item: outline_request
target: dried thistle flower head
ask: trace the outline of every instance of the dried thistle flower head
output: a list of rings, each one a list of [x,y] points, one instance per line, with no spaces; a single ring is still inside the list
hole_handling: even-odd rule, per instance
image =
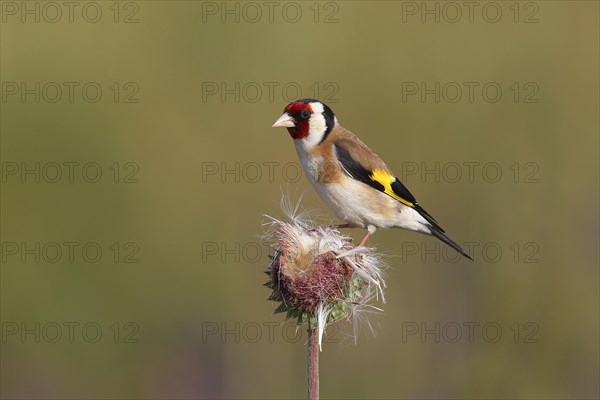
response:
[[[264,285],[274,290],[268,299],[281,302],[274,313],[287,312],[286,319],[296,318],[299,325],[307,321],[310,328],[318,330],[320,348],[323,333],[327,325],[341,319],[361,319],[359,313],[369,309],[379,309],[369,304],[374,298],[381,296],[381,301],[385,302],[383,291],[385,284],[383,274],[383,264],[372,248],[364,246],[353,247],[351,238],[343,235],[333,226],[317,226],[311,221],[297,214],[297,205],[294,212],[288,213],[291,222],[284,222],[270,217],[269,230],[264,237],[273,242],[275,253],[266,272],[271,279]]]

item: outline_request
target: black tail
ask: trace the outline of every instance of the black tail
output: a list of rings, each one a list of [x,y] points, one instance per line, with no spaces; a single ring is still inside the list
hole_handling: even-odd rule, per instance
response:
[[[446,237],[445,232],[433,217],[424,209],[416,202],[413,207],[429,224],[425,224],[430,231],[432,235],[445,243],[454,249],[459,253],[473,262],[473,258],[469,255],[456,243],[447,236]]]
[[[473,258],[468,254],[456,243],[447,236],[440,230],[434,226],[427,226],[431,232],[431,234],[448,245],[454,249],[459,253],[473,262]]]

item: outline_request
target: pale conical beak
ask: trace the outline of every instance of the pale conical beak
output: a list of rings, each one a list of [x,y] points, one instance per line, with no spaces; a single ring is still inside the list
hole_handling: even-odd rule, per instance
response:
[[[272,126],[273,127],[295,127],[295,124],[293,119],[289,114],[285,113],[279,117]]]

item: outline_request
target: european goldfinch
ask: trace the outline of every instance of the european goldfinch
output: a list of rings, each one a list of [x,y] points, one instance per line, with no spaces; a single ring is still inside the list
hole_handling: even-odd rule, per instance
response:
[[[272,127],[286,127],[293,140],[305,175],[325,203],[331,208],[335,215],[346,223],[338,227],[357,227],[366,228],[367,232],[359,245],[364,244],[377,228],[400,228],[432,235],[439,239],[467,258],[472,259],[459,245],[445,235],[444,231],[432,216],[422,208],[411,193],[386,165],[381,158],[352,133],[340,125],[332,110],[322,102],[312,99],[301,99],[288,104],[285,108],[283,115],[276,120]]]

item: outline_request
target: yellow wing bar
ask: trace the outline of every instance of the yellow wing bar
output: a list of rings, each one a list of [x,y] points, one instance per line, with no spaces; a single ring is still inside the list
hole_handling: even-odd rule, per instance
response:
[[[392,185],[396,180],[396,177],[392,176],[386,171],[382,169],[374,169],[370,175],[370,179],[382,185],[384,189],[383,192],[395,199],[406,205],[413,208],[415,204],[405,199],[400,196],[393,190]]]

